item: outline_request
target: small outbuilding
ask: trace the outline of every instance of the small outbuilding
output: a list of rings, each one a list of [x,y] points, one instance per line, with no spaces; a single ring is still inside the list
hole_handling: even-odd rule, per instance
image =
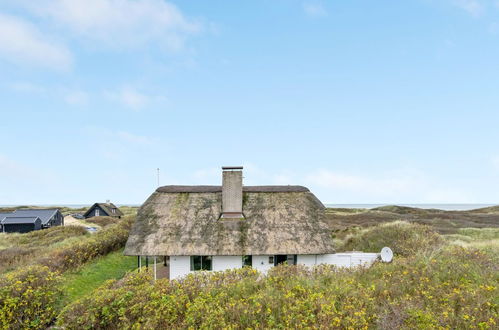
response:
[[[120,218],[124,215],[123,214],[119,209],[118,207],[108,201],[109,202],[103,203],[96,203],[91,206],[85,213],[83,216],[86,218],[89,218],[97,216],[107,216]]]
[[[58,209],[18,209],[12,212],[0,213],[0,232],[19,232],[23,233],[36,230],[47,228],[54,226],[64,226],[64,217]]]
[[[19,217],[39,217],[41,221],[42,228],[49,228],[55,226],[64,226],[64,217],[62,213],[61,213],[59,209],[19,209],[14,211],[12,216]]]
[[[21,217],[11,216],[13,217],[7,216],[2,221],[2,232],[13,233],[11,232],[25,233],[36,230],[42,229],[42,220],[38,217]]]

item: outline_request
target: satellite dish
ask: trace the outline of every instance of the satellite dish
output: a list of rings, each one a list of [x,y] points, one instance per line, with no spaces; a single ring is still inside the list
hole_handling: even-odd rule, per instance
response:
[[[381,251],[380,256],[382,261],[388,263],[392,261],[393,257],[393,251],[388,247],[383,247]]]

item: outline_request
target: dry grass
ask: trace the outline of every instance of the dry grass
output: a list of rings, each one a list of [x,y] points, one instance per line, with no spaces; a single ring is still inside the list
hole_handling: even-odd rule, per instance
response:
[[[0,273],[33,263],[33,261],[44,255],[49,251],[57,247],[82,238],[88,234],[85,228],[77,226],[59,226],[43,230],[35,231],[23,234],[15,233],[0,233]]]
[[[349,231],[354,227],[361,227],[361,228],[373,226],[383,223],[401,220],[421,224],[429,225],[441,234],[455,234],[462,228],[483,228],[488,227],[499,228],[499,208],[495,207],[466,211],[448,211],[432,209],[423,209],[407,207],[391,206],[386,206],[373,209],[346,209],[330,208],[326,209],[326,220],[330,228],[334,231],[336,235],[344,236],[344,231]]]
[[[98,216],[96,217],[92,217],[85,220],[87,222],[85,223],[93,224],[97,225],[101,227],[105,227],[112,224],[115,224],[121,221],[120,219],[115,217],[102,216]]]
[[[403,256],[410,256],[418,253],[420,254],[426,251],[432,251],[437,249],[443,245],[444,241],[441,236],[428,226],[399,221],[387,223],[372,227],[359,230],[356,233],[347,235],[341,243],[337,247],[337,251],[354,251],[379,252],[383,247],[388,246],[393,250],[396,255]]]

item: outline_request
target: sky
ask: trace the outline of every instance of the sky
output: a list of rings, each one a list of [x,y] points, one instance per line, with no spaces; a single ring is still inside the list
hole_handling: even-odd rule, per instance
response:
[[[181,184],[221,184],[221,165],[243,165],[245,185],[297,184],[306,186],[325,203],[499,203],[499,0],[320,1],[268,0],[239,1],[87,0],[0,0],[0,204],[88,204],[108,199],[119,204],[141,204],[157,188],[157,167],[160,171],[160,185]]]

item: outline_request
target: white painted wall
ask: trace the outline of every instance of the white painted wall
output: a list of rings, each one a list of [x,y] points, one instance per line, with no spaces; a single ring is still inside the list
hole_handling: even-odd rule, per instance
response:
[[[353,267],[361,265],[370,266],[377,258],[379,254],[375,253],[350,252],[348,253],[342,253],[318,255],[297,255],[297,263],[303,265],[310,267],[321,264],[329,264],[341,267]],[[190,256],[170,256],[170,279],[178,279],[190,273]],[[213,256],[212,265],[213,271],[220,271],[242,267],[242,256]],[[252,267],[264,274],[268,272],[275,265],[269,262],[269,255],[252,256]]]
[[[170,256],[170,279],[178,279],[190,273],[190,256]]]
[[[314,266],[318,264],[317,259],[317,255],[297,255],[297,264],[298,264],[310,267]]]
[[[351,259],[352,261],[352,266],[361,266],[359,265],[366,266],[370,266],[378,258],[378,254],[376,253],[352,253]]]
[[[230,269],[238,268],[242,268],[242,256],[213,256],[212,267],[213,271],[222,271]]]
[[[269,263],[269,255],[260,255],[258,256],[252,256],[252,267],[263,273],[265,273],[275,265],[273,263]]]
[[[361,265],[369,266],[377,259],[378,255],[377,253],[349,252],[351,253],[345,253],[327,254],[323,255],[319,263],[327,264],[331,264],[340,267],[353,267]]]

